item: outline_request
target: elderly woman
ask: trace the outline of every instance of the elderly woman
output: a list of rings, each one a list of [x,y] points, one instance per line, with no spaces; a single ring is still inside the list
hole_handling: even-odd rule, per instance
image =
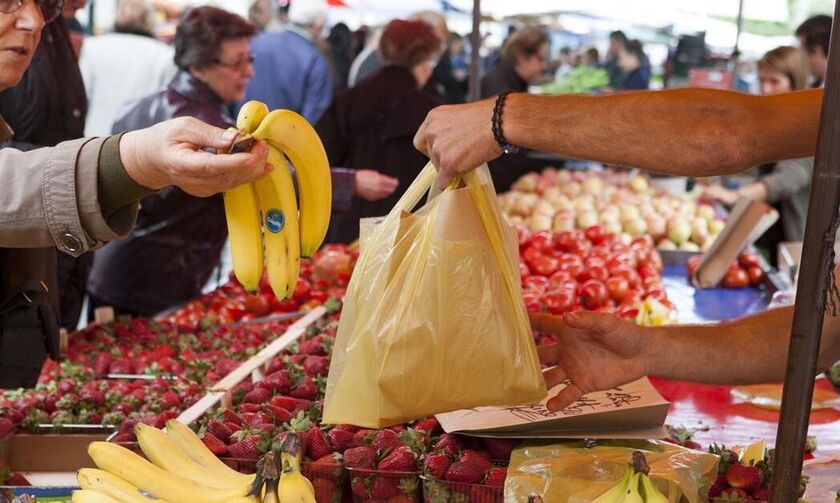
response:
[[[359,236],[359,218],[386,215],[428,160],[412,145],[412,137],[428,112],[439,103],[431,96],[422,90],[432,75],[443,45],[431,25],[422,21],[394,20],[384,28],[379,43],[379,55],[386,65],[376,73],[336,98],[317,125],[317,130],[323,141],[331,165],[355,170],[355,189],[350,208],[345,214],[334,214],[328,235],[329,242],[351,242]]]
[[[204,199],[193,197],[176,188],[169,188],[143,199],[134,232],[128,239],[109,245],[97,252],[88,285],[91,306],[110,305],[119,313],[149,315],[184,302],[200,294],[218,263],[227,235],[222,196],[218,195]],[[214,7],[198,7],[187,12],[177,27],[174,43],[176,64],[179,70],[166,89],[129,105],[114,125],[114,132],[144,127],[173,117],[192,116],[219,127],[228,127],[235,122],[227,113],[228,106],[242,99],[253,72],[249,41],[256,31],[253,25],[236,15]]]

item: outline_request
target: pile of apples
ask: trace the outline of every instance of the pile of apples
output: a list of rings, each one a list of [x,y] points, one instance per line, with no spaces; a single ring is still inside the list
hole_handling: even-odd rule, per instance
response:
[[[523,225],[531,231],[552,230],[557,232],[581,230],[597,225],[618,236],[625,244],[642,235],[650,235],[659,250],[706,251],[724,227],[724,221],[711,205],[699,203],[695,194],[677,195],[652,187],[645,176],[612,170],[598,172],[561,170],[547,168],[540,173],[527,173],[515,183],[510,191],[499,196],[501,207],[513,225]]]

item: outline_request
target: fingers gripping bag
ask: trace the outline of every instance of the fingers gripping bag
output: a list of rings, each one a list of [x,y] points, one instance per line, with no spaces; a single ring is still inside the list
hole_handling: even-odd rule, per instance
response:
[[[386,218],[375,223],[362,225],[361,252],[346,293],[327,383],[323,419],[324,423],[380,428],[437,413],[479,406],[535,403],[547,394],[520,289],[516,234],[501,217],[494,190],[486,165],[468,174],[412,212],[436,182],[436,169],[430,164],[426,166]]]

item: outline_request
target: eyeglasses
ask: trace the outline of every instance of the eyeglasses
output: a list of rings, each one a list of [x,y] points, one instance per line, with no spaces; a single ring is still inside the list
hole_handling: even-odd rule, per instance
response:
[[[33,0],[41,12],[46,24],[56,19],[62,12],[64,4],[64,0]],[[30,0],[0,0],[0,13],[11,14],[21,9]]]
[[[248,65],[252,65],[256,59],[252,54],[247,57],[239,60],[235,62],[224,62],[218,59],[214,60],[215,63],[221,66],[234,69],[239,69],[244,67]]]

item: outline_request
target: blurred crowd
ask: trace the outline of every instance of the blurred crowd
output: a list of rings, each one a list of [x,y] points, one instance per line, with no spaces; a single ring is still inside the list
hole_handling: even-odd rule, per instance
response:
[[[387,213],[428,161],[412,145],[414,134],[430,109],[442,104],[461,103],[467,99],[470,49],[468,37],[450,31],[441,12],[423,11],[376,28],[362,27],[354,31],[342,22],[329,27],[327,0],[293,0],[279,5],[271,0],[254,0],[247,19],[213,6],[194,7],[179,14],[174,38],[164,41],[156,36],[159,11],[150,0],[118,0],[114,25],[108,33],[87,36],[75,16],[86,0],[66,0],[64,15],[47,25],[32,65],[19,85],[0,93],[0,113],[14,130],[14,138],[0,146],[29,150],[84,136],[98,136],[146,127],[174,117],[191,116],[220,127],[234,126],[238,108],[247,100],[261,100],[271,109],[293,109],[315,125],[332,165],[334,210],[327,241],[348,243],[359,237],[359,219]],[[58,264],[63,325],[73,329],[79,321],[85,296],[91,309],[105,304],[124,314],[151,315],[194,298],[219,270],[220,258],[227,236],[222,197],[196,198],[172,186],[144,198],[132,236],[75,259],[61,253]],[[504,91],[527,92],[536,84],[562,79],[579,68],[601,69],[608,77],[605,92],[649,89],[652,67],[641,43],[618,31],[609,34],[609,46],[603,57],[595,47],[561,48],[557,60],[551,61],[549,35],[539,27],[512,29],[501,47],[482,54],[481,98],[490,98]],[[783,47],[770,52],[759,63],[762,93],[788,92],[819,84],[824,79],[830,17],[806,21],[798,32],[801,48]],[[812,158],[762,167],[755,183],[740,188],[709,186],[708,197],[730,204],[741,194],[782,204],[785,237],[801,236],[803,226],[789,222],[804,219]],[[491,168],[498,192],[506,190],[519,176],[544,164],[523,151],[495,160]]]

